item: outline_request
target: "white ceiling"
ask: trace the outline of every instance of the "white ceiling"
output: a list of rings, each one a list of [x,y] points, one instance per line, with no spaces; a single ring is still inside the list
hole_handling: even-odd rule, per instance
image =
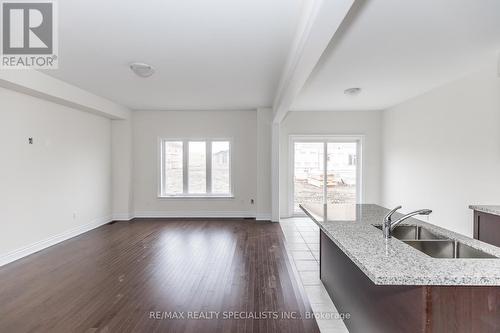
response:
[[[271,105],[298,23],[303,0],[84,0],[59,0],[59,70],[44,71],[50,75],[134,109],[241,109]],[[157,69],[152,78],[144,79],[135,76],[128,68],[128,64],[135,61],[149,63]]]
[[[386,108],[418,95],[484,66],[500,49],[500,0],[415,0],[411,1],[391,0],[356,0],[356,9],[352,10],[342,27],[342,31],[333,39],[301,92],[292,106],[292,110],[370,110]],[[355,97],[345,96],[343,90],[351,87],[362,87],[362,93]]]

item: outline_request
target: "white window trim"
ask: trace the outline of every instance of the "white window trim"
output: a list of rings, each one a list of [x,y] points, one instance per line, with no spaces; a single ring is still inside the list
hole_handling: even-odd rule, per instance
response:
[[[162,199],[234,199],[233,183],[232,178],[233,152],[232,153],[233,142],[232,138],[164,138],[158,137],[158,158],[157,162],[158,168],[158,177],[157,181],[158,187],[157,194],[157,198]],[[165,165],[164,146],[165,142],[173,142],[172,141],[183,142],[183,189],[184,193],[176,194],[167,194],[163,193],[164,183],[164,171],[163,169]],[[189,142],[195,142],[196,141],[202,141],[206,142],[206,178],[207,193],[201,193],[191,194],[187,193],[188,189],[188,174]],[[211,193],[212,173],[212,142],[216,142],[219,141],[225,141],[229,142],[229,188],[230,192],[228,194],[222,193]]]
[[[365,135],[297,135],[289,135],[289,144],[288,151],[289,149],[288,183],[288,210],[289,216],[305,216],[305,213],[301,212],[294,212],[294,194],[295,190],[294,185],[294,161],[295,157],[294,144],[296,142],[315,142],[322,141],[327,143],[332,142],[357,142],[357,170],[356,174],[357,180],[357,199],[356,197],[357,204],[363,203],[364,192],[363,175],[363,154]],[[324,146],[326,156],[326,143]],[[326,157],[325,159],[325,171],[326,169]]]

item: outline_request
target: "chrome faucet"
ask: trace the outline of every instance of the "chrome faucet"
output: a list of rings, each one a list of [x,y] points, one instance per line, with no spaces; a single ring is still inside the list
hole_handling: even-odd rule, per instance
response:
[[[392,215],[398,210],[402,208],[402,206],[398,206],[393,209],[384,217],[383,230],[383,234],[385,239],[391,238],[392,231],[402,222],[407,219],[413,216],[418,215],[428,215],[432,213],[432,210],[428,209],[423,209],[412,212],[405,215],[393,222],[392,219]]]

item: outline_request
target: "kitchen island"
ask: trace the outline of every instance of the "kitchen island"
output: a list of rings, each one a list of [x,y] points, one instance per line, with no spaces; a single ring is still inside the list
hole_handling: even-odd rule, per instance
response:
[[[460,258],[432,257],[410,245],[412,241],[407,242],[396,238],[384,239],[378,227],[389,210],[376,205],[300,205],[304,211],[320,228],[320,277],[340,313],[350,313],[349,319],[344,320],[350,332],[498,332],[500,328],[500,256],[500,248],[470,238],[413,218],[407,220],[404,224],[423,228],[438,238],[447,239],[482,253],[484,257]],[[396,212],[395,218],[402,216]]]

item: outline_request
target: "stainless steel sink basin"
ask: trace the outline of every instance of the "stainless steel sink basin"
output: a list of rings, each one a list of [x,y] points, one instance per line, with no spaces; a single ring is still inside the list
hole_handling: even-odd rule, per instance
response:
[[[404,240],[403,242],[409,245],[425,254],[435,258],[451,258],[455,259],[466,258],[474,258],[478,259],[483,258],[498,258],[494,256],[482,251],[469,246],[460,242],[452,240]]]
[[[396,238],[400,240],[423,240],[430,239],[428,240],[437,239],[448,239],[447,237],[438,235],[432,232],[427,229],[420,226],[399,225],[392,232],[392,237]],[[382,230],[382,225],[373,225],[378,229]]]

